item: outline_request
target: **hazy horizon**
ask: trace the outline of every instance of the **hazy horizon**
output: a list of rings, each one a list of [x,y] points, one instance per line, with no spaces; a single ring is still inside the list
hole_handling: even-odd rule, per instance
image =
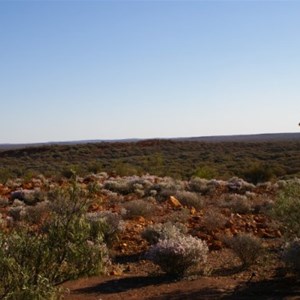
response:
[[[38,143],[53,141],[107,140],[139,138],[166,138],[299,132],[300,90],[300,40],[298,36],[300,25],[300,2],[291,1],[29,1],[0,1],[0,54],[1,60],[0,79],[1,119],[0,143]]]

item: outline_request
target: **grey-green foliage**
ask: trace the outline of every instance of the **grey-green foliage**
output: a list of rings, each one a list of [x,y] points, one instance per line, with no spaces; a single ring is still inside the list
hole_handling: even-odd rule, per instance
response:
[[[74,183],[69,189],[63,190],[61,189],[52,194],[52,203],[49,217],[43,226],[38,230],[32,230],[27,226],[18,226],[8,233],[1,233],[0,238],[0,299],[57,299],[58,295],[55,286],[67,280],[75,278],[84,275],[92,275],[101,273],[104,269],[107,258],[106,248],[103,244],[103,235],[101,231],[92,234],[90,224],[86,218],[86,214],[88,201],[85,196],[82,190]]]
[[[147,258],[152,261],[156,264],[160,266],[163,271],[172,276],[180,277],[187,273],[187,272],[192,266],[196,267],[200,263],[206,262],[208,250],[207,243],[195,237],[178,234],[176,237],[168,238],[161,240],[156,244],[151,246],[146,255]]]
[[[286,229],[286,236],[300,236],[300,182],[296,180],[295,181],[291,181],[286,184],[280,191],[275,202],[273,207],[272,212],[275,217],[282,222],[283,225]]]
[[[153,215],[155,212],[156,208],[154,204],[145,200],[139,199],[135,200],[133,200],[123,204],[123,217],[127,219],[129,219],[142,216],[143,217],[147,217]]]
[[[246,268],[254,264],[262,253],[262,241],[258,238],[250,234],[242,233],[240,233],[240,234],[224,240],[227,245],[228,246],[232,249],[234,253],[238,256],[241,261],[244,268]]]
[[[178,236],[187,232],[187,228],[183,225],[179,223],[177,224],[173,224],[170,222],[163,223],[165,224],[160,223],[148,226],[142,233],[142,237],[147,240],[150,244],[155,244],[160,240],[175,238]]]

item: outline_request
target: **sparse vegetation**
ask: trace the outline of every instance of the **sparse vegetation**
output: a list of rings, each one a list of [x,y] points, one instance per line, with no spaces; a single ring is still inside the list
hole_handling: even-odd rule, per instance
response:
[[[2,232],[0,236],[0,269],[1,275],[0,288],[0,297],[4,299],[56,299],[58,290],[54,286],[69,279],[77,278],[77,276],[98,274],[104,271],[107,255],[105,246],[103,243],[103,231],[100,229],[92,234],[90,225],[85,216],[88,201],[84,196],[85,193],[74,183],[68,190],[59,189],[54,192],[48,215],[44,223],[34,230],[25,223],[20,222],[20,211],[17,218],[13,213],[14,220],[19,222],[19,226],[14,227],[10,232]],[[23,206],[16,206],[14,207],[23,209]]]
[[[28,172],[20,168],[19,174],[26,176],[14,179],[15,173],[0,184],[0,233],[1,237],[0,264],[0,291],[2,299],[34,299],[38,297],[57,299],[63,294],[57,287],[62,283],[76,277],[102,273],[109,261],[108,254],[112,255],[108,273],[119,277],[124,273],[135,275],[139,267],[144,274],[157,274],[159,268],[168,275],[179,277],[186,275],[198,278],[201,274],[198,263],[205,268],[204,272],[213,278],[215,274],[226,274],[241,271],[243,279],[253,270],[258,273],[262,265],[255,263],[262,252],[262,247],[277,247],[276,251],[267,252],[277,264],[283,264],[279,254],[284,244],[282,233],[286,234],[290,241],[284,249],[283,259],[289,269],[298,274],[298,241],[293,239],[300,233],[298,205],[300,190],[298,180],[276,180],[277,172],[270,182],[251,183],[240,177],[252,163],[249,155],[247,163],[239,159],[239,167],[232,161],[218,159],[218,166],[211,163],[212,155],[207,155],[208,163],[198,163],[194,151],[201,155],[211,147],[220,155],[217,144],[208,146],[204,143],[188,143],[191,148],[187,150],[185,144],[173,142],[123,144],[97,145],[67,147],[55,146],[66,151],[54,153],[63,158],[70,150],[75,157],[80,151],[81,159],[85,157],[87,166],[93,174],[85,175],[85,166],[75,159],[73,163],[61,161],[54,172],[39,175],[35,172]],[[193,177],[196,166],[210,166],[221,176],[217,179]],[[51,147],[43,152],[40,147],[34,151],[27,149],[26,158],[22,157],[22,150],[16,150],[21,157],[21,165],[25,164],[27,157],[33,155],[32,164],[39,163],[39,157],[52,151]],[[242,151],[241,156],[244,160],[251,151],[271,147],[259,144],[234,144],[249,152],[245,157]],[[88,152],[99,151],[96,165],[87,156]],[[156,164],[151,168],[149,156],[156,154]],[[164,176],[159,177],[154,174],[147,174],[147,167]],[[130,158],[138,150],[133,145],[142,147],[135,159]],[[263,274],[273,267],[266,261]],[[170,149],[181,151],[180,160]],[[139,173],[131,173],[129,166],[137,168]],[[163,154],[151,152],[156,146]],[[123,171],[126,176],[119,176],[117,169]],[[69,174],[57,174],[63,170],[69,170]],[[16,272],[23,272],[21,277],[12,275]],[[108,160],[101,160],[104,152]],[[238,268],[240,259],[243,268]],[[150,260],[145,260],[144,252]],[[232,236],[224,240],[223,236]],[[188,171],[187,162],[191,166]],[[206,256],[209,263],[205,264]]]

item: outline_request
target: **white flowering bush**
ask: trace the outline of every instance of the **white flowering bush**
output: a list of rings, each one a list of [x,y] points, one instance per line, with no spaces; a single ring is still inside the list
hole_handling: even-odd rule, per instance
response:
[[[208,250],[207,244],[203,241],[195,237],[182,235],[177,236],[172,238],[161,240],[156,244],[150,247],[146,255],[147,258],[156,264],[160,266],[163,271],[169,275],[178,277],[182,276],[187,272],[190,267],[195,266],[200,263],[206,262]]]
[[[142,237],[146,240],[151,244],[155,244],[161,240],[175,238],[181,234],[187,232],[187,228],[183,225],[179,223],[175,225],[170,222],[168,222],[163,224],[161,223],[156,224],[148,226],[142,233]]]

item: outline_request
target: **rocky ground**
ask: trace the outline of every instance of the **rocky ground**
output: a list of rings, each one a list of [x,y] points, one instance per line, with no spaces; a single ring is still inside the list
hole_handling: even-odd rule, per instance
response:
[[[227,181],[196,179],[188,181],[181,181],[170,178],[161,178],[154,176],[111,177],[104,173],[77,179],[79,185],[93,195],[89,208],[89,213],[110,212],[121,217],[118,239],[112,242],[109,249],[111,262],[106,275],[80,279],[62,284],[70,291],[66,294],[65,299],[182,299],[300,299],[299,283],[295,277],[287,272],[281,259],[282,246],[284,242],[282,225],[273,219],[269,212],[276,198],[277,192],[286,182],[266,183],[255,186],[237,178]],[[206,241],[209,248],[208,261],[197,270],[192,270],[182,279],[175,279],[165,275],[158,266],[146,259],[145,253],[149,248],[149,244],[141,235],[148,226],[168,222],[175,223],[185,227],[188,234]],[[64,179],[45,178],[41,176],[25,180],[13,180],[0,185],[0,208],[2,228],[7,228],[27,217],[34,216],[43,210],[43,204],[47,202],[47,192],[53,188],[66,186],[70,183]],[[234,236],[240,233],[249,233],[259,238],[263,249],[262,254],[255,263],[248,268],[242,268],[240,258],[225,244],[226,237]],[[138,201],[143,201],[143,206],[139,206]]]

